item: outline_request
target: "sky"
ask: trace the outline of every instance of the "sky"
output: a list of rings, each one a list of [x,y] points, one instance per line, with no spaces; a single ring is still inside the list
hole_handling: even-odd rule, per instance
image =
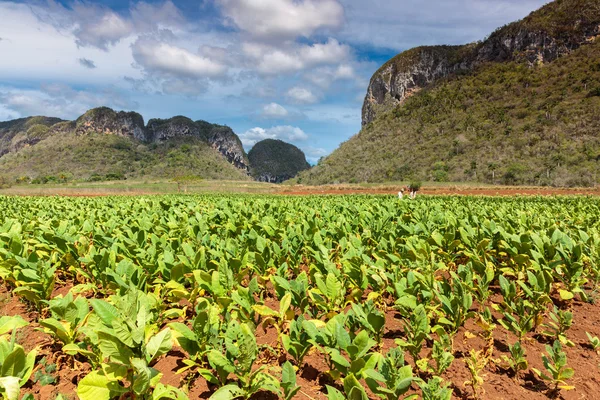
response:
[[[35,115],[74,119],[90,108],[101,106],[141,113],[145,120],[180,115],[231,126],[240,137],[247,151],[261,139],[275,138],[293,143],[302,149],[311,163],[328,154],[360,130],[362,104],[370,78],[380,65],[401,51],[420,45],[463,44],[483,39],[498,27],[523,17],[548,2],[544,0],[414,0],[119,0],[84,1],[56,0],[0,1],[0,121]]]

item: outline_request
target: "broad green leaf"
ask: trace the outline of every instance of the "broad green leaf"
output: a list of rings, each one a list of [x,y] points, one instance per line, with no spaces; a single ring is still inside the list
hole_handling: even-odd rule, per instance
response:
[[[172,346],[172,337],[170,329],[166,328],[157,334],[152,337],[148,342],[146,346],[146,358],[149,363],[162,355],[166,354],[171,350]]]
[[[3,335],[17,329],[27,326],[29,323],[24,320],[21,316],[2,316],[0,319],[0,335]]]
[[[240,388],[237,385],[231,384],[222,387],[213,394],[209,399],[212,400],[231,400],[236,399],[240,397],[245,397],[245,391]]]
[[[90,373],[79,382],[77,389],[77,394],[80,400],[111,400],[111,388],[110,390],[111,383],[109,379],[98,371],[94,371]]]

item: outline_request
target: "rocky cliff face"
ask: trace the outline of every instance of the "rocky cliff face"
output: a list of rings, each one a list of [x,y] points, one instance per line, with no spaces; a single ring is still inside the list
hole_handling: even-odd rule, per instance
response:
[[[205,139],[205,135],[201,131],[197,124],[190,119],[182,116],[178,116],[167,120],[155,119],[151,119],[148,123],[146,131],[146,141],[151,142],[161,142],[180,137],[190,136]]]
[[[401,103],[408,97],[425,86],[460,69],[469,69],[469,64],[459,56],[463,53],[469,51],[472,46],[466,46],[443,46],[421,47],[410,50],[401,54],[388,62],[375,73],[369,85],[362,112],[363,125],[370,123],[379,112],[392,108],[396,105]]]
[[[404,52],[389,61],[375,73],[370,82],[362,111],[362,124],[366,125],[374,120],[377,114],[387,111],[402,103],[410,95],[438,80],[460,71],[471,71],[484,63],[515,61],[526,62],[532,65],[553,61],[562,56],[593,40],[600,35],[600,4],[591,0],[555,1],[533,13],[522,21],[516,22],[499,29],[483,42],[462,46],[441,46],[421,47]]]
[[[71,133],[81,136],[99,133],[124,137],[147,143],[161,143],[178,138],[197,138],[219,152],[231,164],[249,174],[249,162],[240,140],[231,128],[202,121],[193,121],[187,117],[179,116],[168,119],[151,119],[145,127],[143,118],[140,114],[133,112],[118,112],[106,107],[91,109],[75,121],[64,121],[58,118],[40,117],[33,117],[4,122],[0,122],[0,157],[11,152],[16,152],[24,147],[31,146],[50,136]]]
[[[93,133],[101,133],[129,137],[142,141],[146,140],[146,132],[143,118],[140,114],[132,112],[118,112],[106,107],[102,107],[90,110],[76,120],[76,134],[83,135]]]
[[[249,163],[246,154],[238,137],[229,127],[213,124],[203,121],[193,121],[187,117],[179,116],[168,119],[151,119],[145,127],[143,117],[136,113],[116,112],[106,107],[90,110],[76,121],[76,134],[102,133],[128,137],[148,143],[161,143],[172,139],[184,137],[193,137],[206,142],[224,156],[228,161],[239,169],[249,172]]]
[[[30,117],[4,122],[0,122],[0,157],[5,154],[17,151],[24,147],[34,145],[45,138],[51,131],[52,126],[63,122],[60,118],[38,117]]]
[[[208,133],[207,138],[209,144],[227,158],[230,163],[243,170],[249,173],[250,169],[250,163],[239,138],[229,127],[216,125],[212,127]],[[201,125],[205,121],[198,121]]]

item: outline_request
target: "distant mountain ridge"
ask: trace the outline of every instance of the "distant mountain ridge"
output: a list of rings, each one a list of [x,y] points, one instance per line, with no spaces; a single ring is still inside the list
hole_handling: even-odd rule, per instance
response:
[[[106,107],[100,107],[88,111],[72,122],[50,117],[30,117],[0,123],[0,174],[17,179],[26,179],[42,180],[55,179],[59,176],[65,179],[123,179],[127,177],[147,178],[192,175],[208,179],[249,179],[250,165],[240,139],[229,127],[191,119],[179,116],[168,119],[151,119],[145,126],[143,116],[134,112],[118,112]]]
[[[459,46],[420,47],[403,52],[386,63],[372,76],[362,110],[363,129],[314,167],[299,176],[299,182],[311,184],[354,182],[382,182],[406,180],[467,181],[521,185],[589,186],[600,183],[600,46],[600,2],[596,0],[557,0],[532,13],[524,19],[498,29],[482,42]]]
[[[181,115],[167,119],[150,119],[146,125],[142,116],[134,112],[116,111],[106,107],[99,107],[88,111],[74,121],[65,121],[57,118],[43,117],[30,117],[0,123],[0,175],[23,181],[31,180],[40,181],[74,179],[103,180],[124,179],[128,177],[146,178],[159,177],[195,176],[208,179],[250,179],[251,171],[261,170],[263,175],[251,175],[258,180],[279,183],[296,175],[299,170],[308,168],[304,154],[296,147],[283,142],[272,148],[273,154],[260,153],[264,159],[269,159],[271,163],[263,163],[252,169],[249,159],[238,136],[227,126],[214,124],[201,120],[195,121]],[[279,158],[281,147],[294,149],[289,158]],[[297,158],[305,161],[298,170]]]
[[[196,138],[206,142],[213,148],[220,152],[231,163],[241,170],[249,171],[248,159],[239,138],[229,127],[210,123],[201,120],[195,121],[183,116],[178,116],[167,119],[150,119],[145,127],[143,118],[140,114],[133,112],[118,112],[106,107],[102,107],[90,110],[80,117],[74,123],[74,129],[77,134],[101,133],[112,134],[129,137],[148,143],[161,143],[175,138],[190,137]]]

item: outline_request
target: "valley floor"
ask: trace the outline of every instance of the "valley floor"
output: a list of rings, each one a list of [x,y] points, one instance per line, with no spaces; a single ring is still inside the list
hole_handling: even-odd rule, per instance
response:
[[[279,185],[259,182],[239,181],[205,181],[180,185],[176,183],[164,180],[155,181],[127,181],[34,185],[16,185],[9,188],[0,189],[0,195],[39,196],[92,196],[125,195],[175,194],[230,193],[271,194],[294,195],[298,196],[311,195],[350,195],[354,194],[375,195],[395,195],[407,183],[371,184],[348,184],[315,186],[283,184]],[[559,188],[549,187],[488,185],[472,183],[432,183],[425,183],[418,195],[457,195],[480,196],[513,196],[524,195],[533,196],[578,195],[600,196],[600,187],[586,188]]]

